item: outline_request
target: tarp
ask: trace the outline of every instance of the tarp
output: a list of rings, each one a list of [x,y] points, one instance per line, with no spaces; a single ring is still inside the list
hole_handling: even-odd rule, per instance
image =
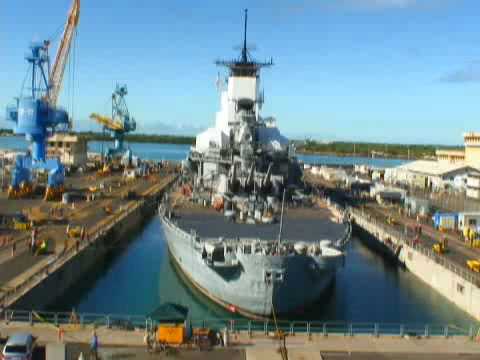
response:
[[[186,320],[188,315],[189,309],[181,305],[168,302],[170,303],[165,303],[159,306],[159,307],[147,316],[153,320],[159,322],[182,322]]]

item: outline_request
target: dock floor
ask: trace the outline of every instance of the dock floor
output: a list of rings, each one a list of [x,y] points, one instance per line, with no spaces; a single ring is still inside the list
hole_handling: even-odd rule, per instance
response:
[[[66,191],[74,192],[83,195],[89,194],[89,187],[94,186],[103,188],[95,193],[96,199],[91,201],[81,200],[76,201],[74,205],[57,202],[46,202],[38,195],[28,199],[9,200],[4,192],[0,194],[0,215],[5,219],[25,210],[36,209],[44,218],[41,224],[36,227],[38,232],[37,243],[48,238],[48,254],[40,255],[32,254],[29,247],[31,240],[31,230],[14,230],[4,222],[0,229],[0,295],[15,288],[33,273],[60,256],[65,251],[79,245],[80,237],[67,237],[67,226],[80,228],[84,226],[86,234],[85,240],[101,229],[103,225],[121,214],[135,202],[148,195],[150,191],[154,190],[170,181],[172,176],[162,173],[151,175],[147,178],[138,178],[132,181],[125,181],[120,173],[105,177],[97,177],[93,174],[77,175],[66,178]],[[135,192],[135,198],[128,198],[124,196],[128,191]],[[104,208],[110,208],[109,214]],[[12,249],[15,242],[15,251]]]
[[[325,337],[319,334],[313,334],[310,339],[305,333],[287,337],[286,344],[289,359],[293,360],[326,359],[380,359],[384,360],[411,359],[480,359],[480,343],[467,337],[436,337],[426,338],[381,336],[377,338],[369,335],[358,335],[354,336],[332,335]],[[178,352],[174,358],[187,359],[226,359],[231,360],[244,359],[248,360],[271,359],[281,359],[278,349],[279,342],[271,337],[254,333],[251,339],[245,331],[231,335],[229,348],[214,347],[212,351],[202,352],[193,348],[179,348]],[[16,332],[29,332],[38,337],[39,344],[65,344],[70,359],[78,359],[79,351],[86,352],[90,350],[88,346],[92,333],[92,327],[65,328],[63,342],[58,339],[58,330],[55,326],[47,324],[37,324],[32,326],[22,323],[10,323],[0,322],[0,335],[4,337]],[[165,358],[165,354],[148,354],[143,343],[143,330],[128,331],[97,328],[97,333],[100,346],[100,353],[103,359],[123,358],[140,359],[148,359]]]
[[[394,219],[396,223],[388,225],[393,229],[405,234],[412,240],[417,236],[414,230],[415,226],[420,224],[422,228],[422,234],[419,238],[419,244],[428,249],[432,249],[433,245],[438,243],[445,236],[448,240],[447,251],[441,255],[458,266],[469,271],[466,262],[472,259],[480,259],[480,249],[470,247],[462,238],[462,234],[451,231],[444,233],[434,228],[430,219],[420,219],[418,224],[416,218],[406,216],[403,212],[399,213],[398,206],[379,205],[376,201],[361,200],[361,205],[365,212],[377,221],[386,225],[389,217]],[[311,185],[326,189],[334,190],[338,192],[342,192],[348,198],[348,190],[336,189],[334,185],[324,180],[307,172],[306,179]]]

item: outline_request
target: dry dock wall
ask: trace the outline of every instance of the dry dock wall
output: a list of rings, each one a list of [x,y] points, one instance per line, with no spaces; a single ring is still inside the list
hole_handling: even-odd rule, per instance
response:
[[[478,320],[480,320],[480,288],[475,284],[465,279],[451,269],[447,268],[443,265],[438,263],[432,258],[408,246],[404,246],[400,254],[400,260],[405,263],[406,268],[460,308]]]
[[[82,250],[68,261],[61,267],[52,273],[13,304],[12,308],[23,309],[43,309],[51,304],[71,287],[78,283],[87,272],[104,259],[115,244],[124,241],[128,234],[140,226],[143,218],[141,208],[130,214],[122,221],[117,224],[114,228],[103,235],[93,243]]]
[[[139,230],[146,220],[156,213],[158,200],[163,192],[169,185],[169,184],[154,194],[150,194],[148,200],[144,200],[136,204],[117,221],[105,230],[100,230],[97,238],[89,244],[87,242],[83,247],[60,266],[53,271],[49,272],[38,282],[16,300],[12,303],[10,307],[23,310],[34,309],[42,310],[68,291],[72,287],[80,282],[87,272],[91,270],[101,262],[106,260],[111,250],[115,247],[127,242],[133,232]]]
[[[390,257],[395,257],[411,272],[443,296],[476,319],[480,321],[480,277],[476,274],[449,261],[443,257],[420,245],[416,245],[401,233],[389,228],[383,224],[377,224],[373,219],[369,219],[368,215],[356,210],[351,209],[351,214],[355,224],[356,231],[360,230],[360,234],[373,248]]]

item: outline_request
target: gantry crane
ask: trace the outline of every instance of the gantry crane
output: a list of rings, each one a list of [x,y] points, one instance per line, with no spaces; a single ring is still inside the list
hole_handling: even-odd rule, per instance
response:
[[[106,130],[110,132],[111,136],[114,140],[114,147],[107,149],[104,155],[105,157],[105,163],[109,163],[116,157],[121,156],[123,165],[128,166],[131,164],[132,156],[132,151],[124,146],[124,140],[125,134],[136,130],[136,123],[133,117],[131,117],[124,97],[128,94],[127,85],[117,85],[116,88],[112,95],[112,116],[110,117],[105,116],[95,113],[90,114],[90,118],[98,122]]]
[[[22,88],[22,96],[16,100],[16,104],[7,108],[7,119],[15,122],[14,133],[24,135],[31,144],[31,154],[17,156],[12,175],[11,184],[8,191],[9,198],[16,198],[31,193],[32,189],[31,181],[32,170],[41,169],[48,171],[48,182],[45,194],[45,200],[51,200],[57,198],[63,193],[64,173],[64,168],[58,158],[46,159],[46,140],[60,127],[69,128],[69,114],[64,110],[56,107],[62,83],[64,73],[71,46],[80,17],[80,0],[73,0],[72,6],[69,12],[61,40],[52,69],[50,65],[49,48],[51,42],[47,40],[40,43],[33,43],[30,47],[31,53],[25,57],[31,67],[31,93],[23,94]]]

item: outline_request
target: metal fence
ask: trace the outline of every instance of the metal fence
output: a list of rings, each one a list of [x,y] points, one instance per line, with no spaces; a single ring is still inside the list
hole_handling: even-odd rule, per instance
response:
[[[250,334],[262,334],[266,335],[274,333],[278,330],[291,335],[297,334],[340,335],[346,336],[363,335],[380,336],[445,337],[464,336],[474,339],[480,334],[480,326],[473,324],[463,327],[450,324],[446,325],[438,324],[414,324],[394,323],[313,321],[287,321],[279,320],[276,325],[273,320],[259,320],[218,318],[212,319],[188,319],[186,323],[195,328],[209,328],[213,330],[221,330],[226,328],[231,332],[246,332]],[[157,323],[147,316],[137,315],[125,315],[84,313],[33,311],[12,310],[8,309],[3,312],[2,319],[8,323],[15,322],[25,323],[31,325],[46,323],[57,326],[66,325],[90,326],[126,330],[139,330],[152,329]]]
[[[389,226],[373,217],[369,217],[367,213],[362,210],[351,208],[349,208],[350,213],[354,216],[366,222],[380,231],[386,233],[395,242],[400,245],[406,245],[415,250],[428,257],[440,265],[444,267],[471,283],[480,288],[480,274],[470,271],[466,267],[462,267],[451,261],[447,258],[436,253],[432,250],[421,243],[409,239],[404,232],[399,231]],[[372,235],[376,235],[374,232]]]

